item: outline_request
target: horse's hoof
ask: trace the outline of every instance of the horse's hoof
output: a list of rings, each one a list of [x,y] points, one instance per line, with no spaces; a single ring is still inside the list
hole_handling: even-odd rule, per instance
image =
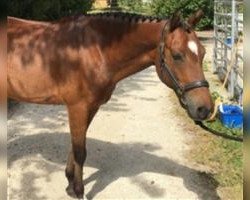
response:
[[[73,198],[76,198],[76,196],[75,192],[73,188],[73,183],[72,182],[67,186],[66,191],[69,196]]]
[[[80,200],[87,200],[89,199],[85,196],[87,195],[84,195],[83,198],[77,199]]]
[[[75,193],[77,198],[79,199],[83,199],[84,189],[82,184],[74,184],[74,191]]]

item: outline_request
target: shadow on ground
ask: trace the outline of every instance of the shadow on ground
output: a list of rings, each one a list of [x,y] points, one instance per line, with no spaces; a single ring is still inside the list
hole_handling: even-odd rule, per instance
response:
[[[196,193],[200,199],[219,199],[216,189],[219,184],[213,179],[212,175],[189,168],[165,157],[160,157],[152,154],[153,152],[160,149],[160,147],[151,144],[135,143],[125,143],[115,144],[94,139],[88,138],[87,142],[88,156],[85,166],[91,167],[97,169],[97,171],[88,177],[85,177],[84,184],[86,185],[93,181],[95,181],[94,185],[86,195],[88,199],[92,199],[100,192],[106,188],[109,184],[122,177],[129,177],[132,183],[138,186],[150,197],[155,198],[163,197],[166,192],[167,194],[167,189],[157,186],[157,183],[152,180],[147,180],[138,175],[144,172],[150,172],[182,178],[186,188]],[[10,142],[8,146],[9,156],[8,164],[11,168],[12,163],[17,160],[34,155],[39,154],[45,159],[53,163],[65,165],[67,150],[64,145],[69,142],[69,135],[65,133],[46,133],[41,134],[28,136],[24,136]],[[26,151],[20,151],[20,148],[26,148]],[[49,171],[51,172],[54,169],[50,167]]]
[[[147,194],[150,198],[163,198],[167,192],[167,188],[160,186],[156,180],[150,180],[139,175],[145,172],[149,172],[181,178],[186,188],[198,195],[199,199],[219,199],[217,192],[218,183],[213,179],[212,175],[184,166],[166,157],[160,157],[154,154],[155,151],[161,149],[161,147],[148,143],[124,143],[116,144],[95,139],[88,138],[87,143],[88,155],[85,166],[97,169],[97,171],[87,177],[84,177],[84,184],[87,185],[94,182],[94,184],[90,191],[86,194],[89,199],[93,198],[116,180],[123,177],[129,178],[132,184],[134,184]],[[46,165],[46,172],[44,176],[50,181],[50,174],[62,170],[57,164],[64,166],[66,162],[66,158],[68,151],[67,145],[70,144],[69,133],[63,133],[55,131],[67,122],[67,116],[65,108],[52,106],[44,111],[40,107],[30,110],[26,108],[19,107],[20,116],[22,117],[19,121],[15,119],[15,128],[9,132],[8,153],[8,165],[10,169],[14,162],[27,157],[22,164],[26,168],[33,164],[38,170],[42,165]],[[155,101],[155,98],[142,97],[141,95],[129,94],[129,91],[136,91],[145,90],[145,85],[151,87],[146,89],[153,89],[158,82],[152,79],[154,69],[150,68],[145,72],[140,73],[135,77],[129,77],[126,82],[121,82],[118,89],[115,91],[114,96],[108,104],[101,109],[104,111],[120,112],[129,111],[129,106],[125,103],[121,103],[119,99],[130,96],[133,98],[137,98],[143,101]],[[26,172],[22,174],[21,187],[21,191],[27,191],[30,199],[42,200],[47,198],[39,195],[41,190],[33,185],[38,176],[35,172]],[[29,126],[40,130],[33,135],[25,135],[21,134],[29,130]],[[29,158],[35,155],[39,155],[44,159],[34,160]],[[53,109],[52,113],[49,109]],[[37,117],[33,118],[34,114]]]

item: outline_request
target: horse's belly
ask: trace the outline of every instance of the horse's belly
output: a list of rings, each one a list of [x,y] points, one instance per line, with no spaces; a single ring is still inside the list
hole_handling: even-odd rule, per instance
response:
[[[8,87],[8,97],[15,100],[20,101],[32,103],[47,104],[62,104],[64,103],[62,98],[61,98],[57,95],[46,93],[48,94],[42,94],[34,93],[31,95],[22,89],[22,90],[17,89],[19,88],[14,88]]]
[[[36,92],[32,93],[28,90],[26,90],[22,88],[16,87],[12,85],[9,84],[9,80],[8,83],[8,90],[7,88],[8,93],[8,97],[15,100],[20,101],[33,103],[46,104],[63,104],[63,99],[59,96],[55,94],[52,93],[54,92],[41,93],[43,92],[39,93]]]
[[[60,104],[64,103],[58,92],[56,84],[45,74],[40,72],[35,73],[31,73],[27,71],[20,71],[17,69],[15,70],[11,69],[13,70],[8,69],[7,88],[8,93],[8,97],[19,101],[32,102],[30,103],[52,104]]]

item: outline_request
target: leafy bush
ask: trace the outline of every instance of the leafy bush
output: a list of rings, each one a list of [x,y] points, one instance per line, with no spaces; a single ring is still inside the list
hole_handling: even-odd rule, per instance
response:
[[[0,3],[0,20],[2,20],[6,15],[6,7],[7,3],[6,0],[1,0]]]
[[[143,6],[143,4],[142,0],[135,0],[133,1],[129,0],[118,0],[118,6],[124,10],[125,10],[138,13],[144,13],[142,12]]]
[[[111,2],[116,5],[116,1],[118,5],[121,9],[133,12],[162,17],[170,16],[172,14],[180,7],[184,7],[181,10],[184,16],[182,17],[188,17],[193,13],[200,8],[204,8],[205,16],[201,21],[198,27],[203,29],[212,27],[213,23],[213,0],[178,0],[180,1],[172,0],[133,0],[135,1],[127,0],[116,0],[115,3],[113,1]],[[8,2],[8,15],[26,18],[42,20],[52,20],[60,18],[64,16],[73,15],[77,13],[84,13],[91,9],[94,0],[41,0],[12,0]],[[183,6],[185,2],[188,2],[186,6]]]
[[[202,29],[207,28],[211,28],[213,25],[213,18],[214,14],[213,10],[214,8],[213,4],[213,0],[189,0],[191,1],[183,0],[179,0],[177,4],[175,0],[166,0],[168,1],[162,0],[153,0],[152,5],[152,10],[155,15],[160,16],[168,16],[170,15],[178,9],[181,8],[181,12],[185,18],[189,16],[193,13],[199,9],[203,9],[203,10],[205,14],[204,18],[199,22],[198,28]]]
[[[92,0],[52,0],[21,0],[23,1],[17,0],[10,0],[12,1],[8,1],[8,15],[20,17],[25,18],[41,20],[53,20],[58,19],[65,16],[77,14],[75,13],[84,13],[90,9],[92,5]]]
[[[123,9],[128,10],[133,12],[137,12],[160,17],[167,17],[172,15],[177,9],[181,8],[181,14],[182,12],[184,18],[188,17],[189,16],[199,9],[203,9],[203,10],[205,14],[204,18],[201,20],[198,26],[199,29],[204,29],[213,27],[213,21],[214,11],[213,0],[189,0],[191,1],[183,0],[178,0],[180,1],[172,0],[147,0],[149,1],[143,0],[137,0],[133,1],[129,0],[118,0],[118,5]],[[147,2],[149,3],[144,3]]]

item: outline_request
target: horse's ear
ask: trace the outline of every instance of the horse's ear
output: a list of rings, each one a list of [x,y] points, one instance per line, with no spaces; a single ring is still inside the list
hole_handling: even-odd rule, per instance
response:
[[[187,22],[191,27],[195,27],[204,15],[204,12],[202,10],[198,10],[195,14],[191,15],[188,19]]]
[[[181,25],[181,15],[180,11],[176,11],[172,16],[170,20],[170,32],[171,32],[173,31]]]

